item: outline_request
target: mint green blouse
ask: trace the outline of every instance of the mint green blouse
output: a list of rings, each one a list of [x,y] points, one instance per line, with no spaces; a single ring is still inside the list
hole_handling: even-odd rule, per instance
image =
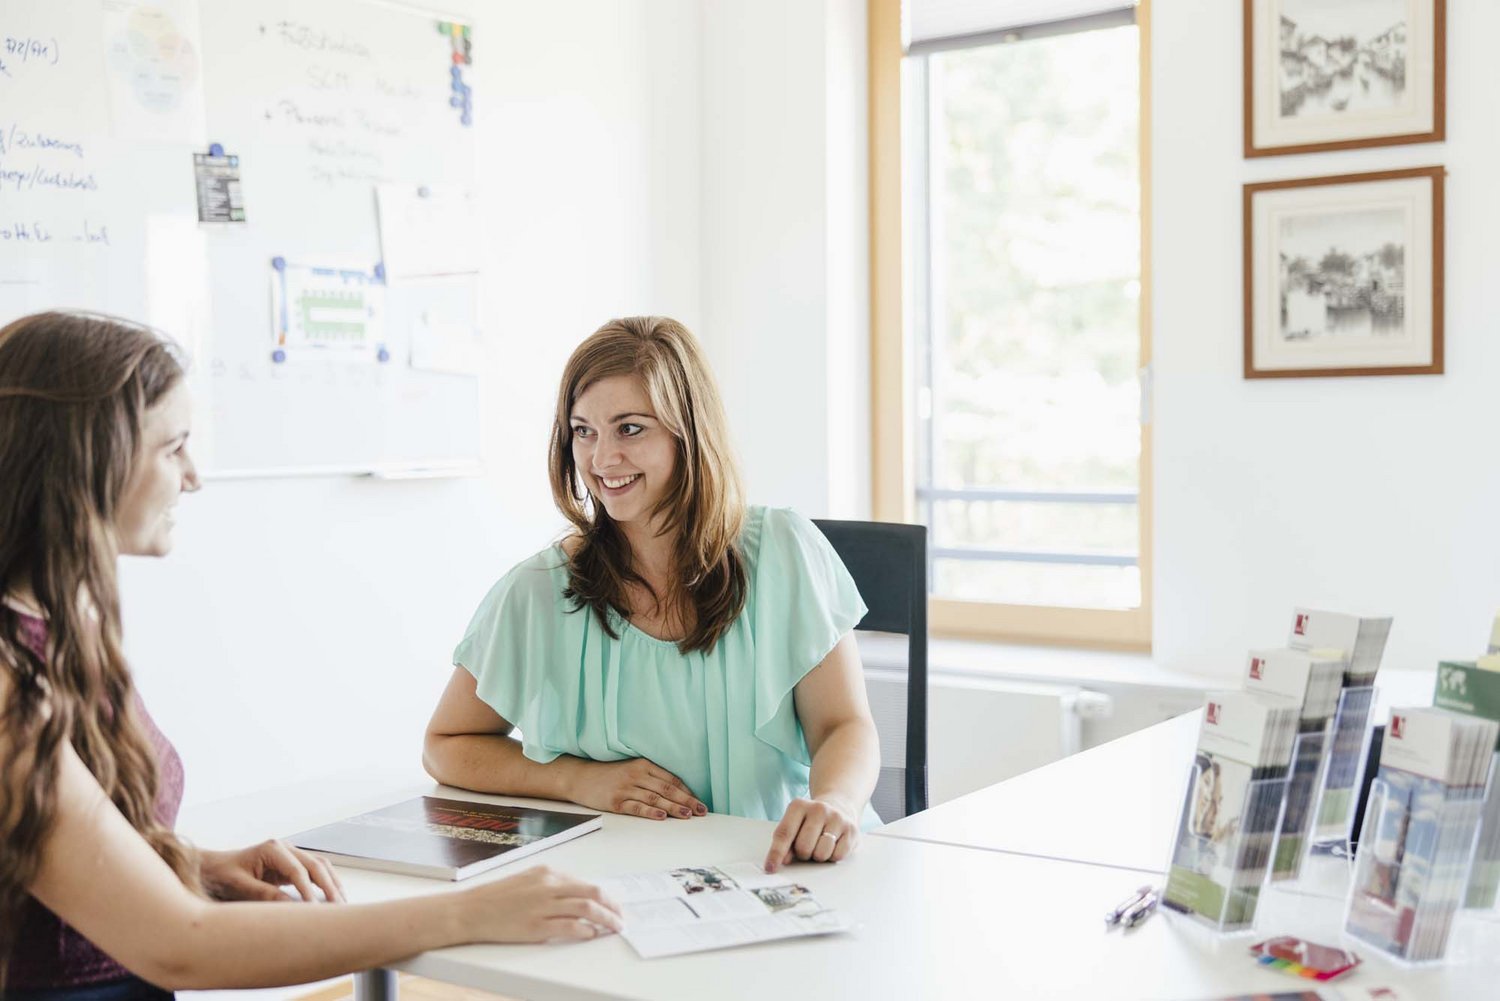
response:
[[[645,757],[680,777],[713,812],[778,821],[791,800],[809,792],[810,754],[794,707],[793,688],[868,611],[844,565],[815,525],[789,509],[750,507],[739,543],[746,563],[748,594],[743,610],[711,651],[682,654],[675,643],[652,638],[612,611],[613,640],[589,608],[573,611],[562,593],[567,583],[566,556],[557,544],[520,563],[496,583],[478,607],[452,658],[476,677],[478,696],[520,731],[525,756],[543,764],[564,753],[601,762]],[[879,822],[867,807],[864,826]]]

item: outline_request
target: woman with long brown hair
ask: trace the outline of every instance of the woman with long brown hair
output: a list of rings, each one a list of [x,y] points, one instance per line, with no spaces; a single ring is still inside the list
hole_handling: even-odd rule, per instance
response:
[[[486,595],[454,654],[455,669],[428,728],[423,762],[438,781],[477,790],[569,800],[592,808],[663,820],[719,812],[780,821],[765,859],[769,871],[792,860],[839,861],[855,848],[862,829],[879,822],[867,804],[879,772],[878,745],[851,630],[867,610],[845,568],[814,524],[789,510],[745,506],[718,391],[698,344],[684,326],[660,316],[612,320],[584,341],[569,358],[560,385],[550,448],[550,480],[555,503],[572,527],[566,538],[514,567]]]
[[[122,654],[116,563],[118,555],[165,555],[171,548],[172,511],[181,494],[200,487],[188,449],[191,406],[180,365],[169,345],[149,330],[97,315],[43,312],[0,328],[0,841],[0,994],[9,999],[86,997],[93,1001],[164,997],[169,989],[293,985],[387,963],[432,948],[468,942],[587,938],[618,927],[618,915],[595,888],[540,869],[458,893],[363,906],[303,906],[280,889],[290,885],[304,901],[343,902],[342,889],[330,866],[277,840],[236,852],[196,851],[171,832],[183,788],[182,763],[141,704]]]

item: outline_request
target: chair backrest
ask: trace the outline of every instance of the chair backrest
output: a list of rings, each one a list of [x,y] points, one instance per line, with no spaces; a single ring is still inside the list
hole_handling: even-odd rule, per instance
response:
[[[1351,853],[1357,850],[1373,781],[1377,776],[1385,731],[1385,725],[1377,725],[1372,730],[1350,833]]]
[[[872,689],[871,705],[881,743],[882,767],[872,804],[882,820],[889,822],[928,808],[927,753],[927,530],[926,526],[875,522],[814,520],[849,571],[869,610],[855,629],[907,635],[908,641],[906,688],[893,692],[888,686],[877,693]]]

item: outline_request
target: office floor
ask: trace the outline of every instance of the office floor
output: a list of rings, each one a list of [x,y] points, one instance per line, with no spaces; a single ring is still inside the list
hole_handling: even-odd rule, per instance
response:
[[[399,975],[399,995],[402,1001],[508,1001],[504,996],[429,980],[403,973]],[[346,978],[335,983],[295,997],[293,1001],[354,1001],[353,978]]]

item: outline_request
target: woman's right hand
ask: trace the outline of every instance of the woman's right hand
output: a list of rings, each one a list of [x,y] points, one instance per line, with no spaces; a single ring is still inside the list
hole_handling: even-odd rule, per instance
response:
[[[598,887],[562,874],[545,866],[539,866],[516,875],[464,891],[470,905],[467,930],[475,941],[507,943],[533,943],[554,940],[585,940],[621,930],[622,922],[618,907],[606,898]]]
[[[696,798],[681,779],[645,758],[637,758],[616,762],[599,762],[577,759],[574,765],[575,773],[569,777],[569,799],[588,808],[658,820],[674,817],[682,819],[707,815],[707,806]]]

